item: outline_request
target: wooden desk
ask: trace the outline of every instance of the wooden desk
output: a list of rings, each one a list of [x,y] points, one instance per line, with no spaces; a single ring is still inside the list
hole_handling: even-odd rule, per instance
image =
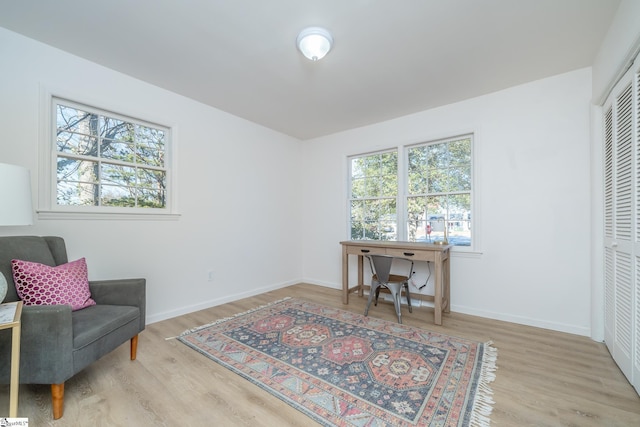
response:
[[[358,296],[363,296],[363,291],[366,287],[363,283],[363,257],[367,255],[385,255],[405,258],[417,261],[426,261],[433,262],[435,267],[435,290],[434,295],[426,295],[411,292],[411,298],[434,302],[434,322],[437,326],[442,324],[442,312],[448,313],[450,309],[450,245],[440,245],[412,242],[382,241],[368,241],[342,241],[342,268],[343,304],[347,304],[350,292],[358,291]],[[349,288],[349,255],[358,255],[358,282],[356,286]]]
[[[12,319],[0,323],[0,330],[11,328],[12,330],[12,342],[11,365],[10,388],[10,402],[9,417],[13,418],[17,417],[19,382],[19,369],[21,325],[21,313],[23,304],[21,300],[16,303],[9,303],[1,304],[4,306],[15,305],[15,311]]]

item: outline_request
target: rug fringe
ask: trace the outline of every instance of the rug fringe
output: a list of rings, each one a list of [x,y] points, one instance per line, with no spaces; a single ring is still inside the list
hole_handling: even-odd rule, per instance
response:
[[[496,377],[496,366],[498,351],[493,345],[492,340],[485,343],[481,370],[477,392],[472,410],[470,422],[470,427],[488,427],[490,424],[490,415],[493,409],[495,402],[492,397],[493,392],[489,384],[494,381]]]
[[[292,297],[286,297],[279,300],[274,301],[270,303],[259,306],[244,312],[238,313],[232,316],[219,319],[207,324],[192,328],[187,330],[183,332],[178,336],[168,337],[164,340],[169,340],[176,339],[183,336],[196,332],[205,328],[219,324],[238,317],[266,308],[270,306],[278,304],[290,299]]]

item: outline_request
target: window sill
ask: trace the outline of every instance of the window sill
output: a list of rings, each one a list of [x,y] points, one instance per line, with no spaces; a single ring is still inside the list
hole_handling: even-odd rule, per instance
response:
[[[461,251],[451,250],[450,252],[452,257],[459,258],[471,258],[480,259],[483,254],[483,252],[475,251]]]
[[[165,221],[177,221],[181,216],[180,214],[170,213],[141,213],[113,212],[84,212],[58,211],[38,210],[37,215],[39,220],[134,220]]]

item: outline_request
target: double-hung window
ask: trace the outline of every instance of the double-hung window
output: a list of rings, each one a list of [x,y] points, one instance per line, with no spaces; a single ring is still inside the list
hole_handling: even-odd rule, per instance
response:
[[[408,162],[407,166],[406,217],[408,241],[434,241],[447,239],[450,244],[457,246],[471,246],[472,160],[472,136],[465,137],[413,146],[407,149]]]
[[[402,240],[422,242],[436,242],[446,240],[454,246],[472,247],[473,159],[473,134],[403,147],[384,152],[349,157],[350,174],[349,179],[350,238],[354,240]]]
[[[398,175],[398,151],[390,151],[382,153],[370,154],[365,156],[353,157],[350,162],[351,189],[350,194],[350,234],[352,240],[396,240]]]
[[[55,186],[52,190],[50,204],[57,210],[67,210],[92,212],[167,213],[169,204],[167,153],[170,135],[169,128],[61,99],[53,98],[52,107],[53,113],[52,152],[52,177],[55,173]]]

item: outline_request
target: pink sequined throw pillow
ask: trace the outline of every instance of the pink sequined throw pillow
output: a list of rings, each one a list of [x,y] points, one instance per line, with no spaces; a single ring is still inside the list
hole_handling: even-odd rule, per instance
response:
[[[97,304],[91,297],[89,288],[87,267],[85,257],[75,261],[54,267],[34,262],[18,260],[12,260],[12,268],[14,281],[18,295],[25,305],[70,305],[73,311]]]

